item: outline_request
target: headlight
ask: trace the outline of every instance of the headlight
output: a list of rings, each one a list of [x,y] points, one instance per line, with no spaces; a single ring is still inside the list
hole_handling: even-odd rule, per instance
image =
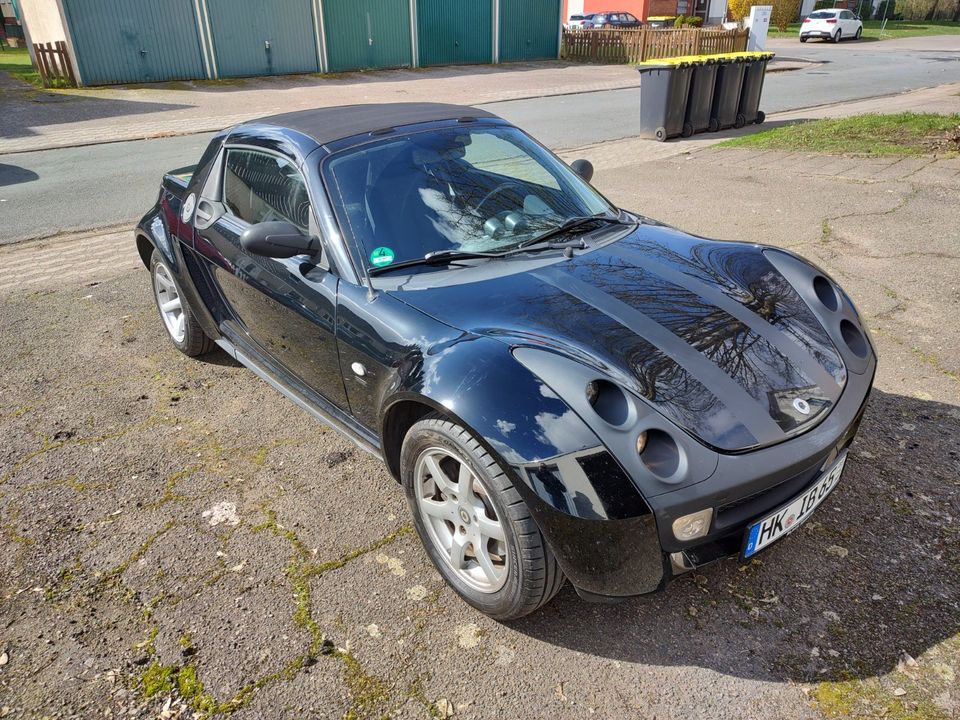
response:
[[[700,511],[677,518],[672,525],[673,534],[679,541],[690,541],[704,536],[709,532],[713,511],[712,507]]]

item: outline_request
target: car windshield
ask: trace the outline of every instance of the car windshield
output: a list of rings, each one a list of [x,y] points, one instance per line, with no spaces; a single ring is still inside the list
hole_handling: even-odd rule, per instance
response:
[[[809,15],[809,19],[830,19],[834,18],[836,14],[833,12],[824,12],[814,12]]]
[[[496,252],[514,248],[572,218],[610,213],[614,209],[566,165],[516,128],[477,124],[409,134],[351,148],[331,156],[322,167],[340,226],[353,237],[368,266],[376,267],[419,258],[436,251]]]

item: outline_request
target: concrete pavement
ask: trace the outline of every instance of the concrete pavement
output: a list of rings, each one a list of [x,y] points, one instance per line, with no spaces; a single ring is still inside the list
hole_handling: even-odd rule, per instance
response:
[[[220,356],[202,363],[182,357],[166,341],[128,233],[59,239],[0,248],[0,435],[0,653],[0,703],[9,718],[115,716],[185,720],[204,707],[236,719],[277,718],[622,718],[811,720],[844,716],[950,718],[960,713],[960,608],[957,604],[960,501],[960,352],[959,161],[837,158],[706,148],[641,163],[645,140],[627,139],[592,147],[596,185],[616,202],[700,234],[785,246],[811,258],[845,285],[874,333],[881,362],[875,388],[840,487],[809,523],[748,566],[725,561],[678,580],[663,593],[614,606],[585,605],[568,586],[542,613],[510,625],[497,624],[465,607],[442,583],[409,530],[403,495],[379,464],[299,411],[247,371]]]

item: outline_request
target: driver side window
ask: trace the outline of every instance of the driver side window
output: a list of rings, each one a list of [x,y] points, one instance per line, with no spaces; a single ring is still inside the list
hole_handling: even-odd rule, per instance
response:
[[[293,163],[269,153],[243,149],[228,149],[224,166],[223,200],[232,215],[251,225],[272,221],[282,221],[291,222],[306,233],[309,225],[310,205],[306,186],[301,174]]]

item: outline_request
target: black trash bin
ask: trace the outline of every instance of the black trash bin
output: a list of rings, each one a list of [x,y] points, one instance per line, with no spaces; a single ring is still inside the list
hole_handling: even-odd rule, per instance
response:
[[[637,70],[641,73],[640,102],[641,135],[654,138],[660,141],[683,134],[689,88],[693,68],[691,63],[684,59],[673,58],[645,62],[638,65]]]
[[[711,119],[713,100],[717,77],[718,65],[716,59],[710,56],[702,56],[693,64],[683,132],[684,137],[711,129]]]
[[[739,113],[740,97],[743,84],[744,71],[746,66],[743,57],[735,54],[726,54],[717,57],[717,75],[713,98],[709,130],[715,131],[732,127],[741,127],[746,123]]]
[[[743,81],[739,105],[739,114],[743,119],[744,124],[761,123],[765,121],[765,114],[758,109],[767,65],[774,55],[773,53],[757,52],[739,54],[744,57],[745,65]]]

